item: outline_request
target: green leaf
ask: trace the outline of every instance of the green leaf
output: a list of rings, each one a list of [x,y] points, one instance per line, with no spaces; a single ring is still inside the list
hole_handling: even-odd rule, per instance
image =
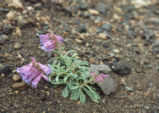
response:
[[[71,100],[76,100],[74,101],[78,100],[79,96],[80,97],[81,90],[80,87],[77,91],[76,89],[75,92],[73,90],[74,96],[73,94]]]
[[[78,95],[77,94],[77,90],[73,90],[71,93],[71,95],[70,99],[73,100],[77,100]]]
[[[101,97],[96,93],[97,94],[93,93],[91,93],[93,92],[87,89],[88,88],[83,88],[88,96],[90,97],[90,99],[97,103],[99,103],[99,101],[97,100],[101,99],[96,97]]]
[[[93,97],[93,94],[90,92],[92,91],[90,91],[86,88],[83,87],[84,90],[89,97]]]
[[[62,96],[65,98],[68,97],[69,93],[67,85],[63,90],[62,92]]]
[[[64,78],[64,82],[66,82],[69,77],[70,76],[65,76]]]
[[[80,87],[78,86],[72,86],[70,89],[72,90],[77,89]]]
[[[75,50],[71,50],[67,51],[68,52],[64,55],[66,56],[71,53],[76,52]]]
[[[84,104],[86,99],[86,98],[83,92],[81,90],[80,97],[80,102]]]

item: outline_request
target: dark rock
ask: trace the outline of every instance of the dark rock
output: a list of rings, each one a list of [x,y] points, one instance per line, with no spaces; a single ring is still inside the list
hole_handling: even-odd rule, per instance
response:
[[[0,12],[7,13],[9,12],[9,9],[4,8],[0,8]]]
[[[97,31],[97,33],[100,33],[104,31],[109,31],[111,29],[111,25],[108,23],[106,23],[102,25]]]
[[[159,54],[159,40],[155,40],[152,44],[152,54],[154,55]]]
[[[6,44],[4,43],[8,40],[8,36],[3,34],[1,35],[0,36],[0,43],[1,45]]]
[[[116,37],[111,34],[107,32],[104,33],[106,34],[107,38],[112,39],[118,38]]]
[[[152,48],[152,54],[154,55],[159,54],[159,49],[157,48]]]
[[[27,2],[35,3],[40,2],[42,1],[40,0],[24,0]]]
[[[133,38],[137,37],[137,33],[136,35],[135,30],[134,28],[129,28],[128,31],[128,35],[131,37],[135,37]]]
[[[63,27],[63,31],[61,32],[71,32],[71,28],[70,27],[66,22],[62,21],[61,23]]]
[[[98,3],[97,6],[97,10],[101,13],[105,14],[106,12],[106,8],[107,8],[106,4],[102,3]]]
[[[104,48],[106,48],[110,47],[110,43],[106,42],[103,42],[101,43]]]
[[[64,9],[65,13],[66,11],[68,15],[72,17],[73,11],[72,13],[72,8],[68,7],[65,7]]]
[[[3,27],[3,33],[9,35],[7,34],[11,34],[13,30],[13,27],[10,25],[5,24]]]
[[[142,39],[146,41],[151,43],[152,41],[153,38],[154,40],[154,36],[155,36],[153,31],[149,29],[145,29],[144,32],[141,37],[142,37]]]
[[[28,58],[28,54],[24,53],[21,53],[21,56],[24,58]]]
[[[82,10],[87,10],[89,8],[87,4],[80,1],[79,3],[78,1],[78,5],[76,7],[77,9]]]
[[[153,109],[148,112],[150,113],[159,113],[159,109]]]
[[[85,33],[87,31],[86,26],[87,25],[82,25],[81,27],[80,25],[79,32],[81,33]]]
[[[101,88],[102,92],[106,95],[109,95],[117,90],[117,84],[115,80],[114,80],[110,77],[108,78],[107,78],[102,82],[97,82],[97,85]]]
[[[25,26],[29,23],[24,19],[21,19],[20,21],[19,19],[17,23],[18,27],[22,28],[27,27]]]
[[[134,11],[135,8],[134,5],[126,4],[128,5],[124,5],[120,6],[121,8],[124,12],[131,13],[133,11]]]
[[[112,71],[119,75],[127,75],[131,73],[131,68],[129,64],[127,63],[129,62],[117,62],[119,63],[114,63],[113,66],[111,66]]]
[[[44,24],[42,28],[43,33],[44,32],[47,32],[50,28],[48,25]]]
[[[34,5],[35,10],[39,10],[42,9],[42,4],[40,3],[38,3]]]
[[[10,73],[12,72],[10,71],[12,71],[10,66],[9,65],[5,65],[1,67],[0,68],[0,74],[5,74],[6,75]]]

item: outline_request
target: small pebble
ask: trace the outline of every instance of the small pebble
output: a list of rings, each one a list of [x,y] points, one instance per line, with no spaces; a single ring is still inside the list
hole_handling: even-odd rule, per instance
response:
[[[106,39],[107,37],[105,33],[99,33],[98,37],[102,39]]]
[[[116,53],[120,53],[119,49],[113,49],[113,52]]]
[[[22,32],[17,26],[16,30],[15,34],[17,35],[15,36],[22,36]]]
[[[25,90],[27,88],[27,84],[26,83],[22,81],[23,82],[18,83],[14,83],[12,86],[13,89],[21,90]]]
[[[17,49],[21,48],[21,44],[19,43],[15,43],[14,48]]]
[[[13,81],[15,81],[16,82],[21,80],[21,76],[17,75],[13,75],[12,77]]]
[[[8,36],[3,34],[1,35],[0,36],[0,44],[3,44],[1,45],[6,44],[4,43],[8,40]]]
[[[99,15],[99,11],[92,9],[90,9],[88,10],[90,14],[95,15]]]

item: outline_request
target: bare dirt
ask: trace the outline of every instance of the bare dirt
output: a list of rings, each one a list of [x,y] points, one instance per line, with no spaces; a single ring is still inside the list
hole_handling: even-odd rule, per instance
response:
[[[0,67],[7,65],[12,70],[9,73],[1,74],[0,79],[0,113],[158,113],[159,111],[159,34],[159,14],[158,10],[159,4],[156,2],[137,8],[132,4],[125,0],[107,0],[109,1],[101,0],[84,1],[81,6],[79,2],[71,0],[59,2],[48,0],[22,0],[23,7],[20,8],[9,7],[6,1],[0,1],[0,36],[5,35],[8,39],[0,38]],[[99,91],[101,98],[100,103],[94,103],[88,97],[85,104],[82,104],[78,101],[72,101],[67,98],[63,98],[61,94],[63,88],[61,87],[56,88],[42,80],[39,84],[37,89],[32,88],[29,86],[24,90],[13,89],[12,86],[15,82],[13,81],[12,76],[19,73],[15,72],[16,68],[29,63],[31,57],[35,57],[39,61],[46,64],[50,57],[45,52],[40,49],[39,39],[37,34],[45,33],[53,31],[57,34],[62,36],[65,40],[64,43],[67,50],[72,49],[76,49],[81,59],[85,59],[91,64],[105,64],[110,66],[117,62],[127,62],[131,68],[131,73],[127,75],[119,75],[111,71],[110,75],[117,81],[118,87],[116,92],[108,96],[104,96],[104,94]],[[107,12],[98,12],[101,11],[97,7],[99,2],[106,5],[103,9]],[[16,12],[13,17],[8,18],[7,15],[11,10]],[[100,27],[106,22],[105,29]],[[89,9],[95,9],[92,11]]]

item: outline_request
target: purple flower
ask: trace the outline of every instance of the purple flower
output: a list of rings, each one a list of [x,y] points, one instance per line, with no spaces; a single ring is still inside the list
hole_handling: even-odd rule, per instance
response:
[[[49,53],[55,49],[62,45],[63,39],[61,36],[56,35],[52,33],[47,33],[49,34],[44,34],[40,35],[40,38],[41,48],[45,51]]]
[[[34,58],[33,57],[30,64],[29,62],[29,64],[16,69],[17,71],[18,73],[19,71],[21,78],[22,76],[22,80],[26,82],[27,84],[32,85],[32,87],[36,88],[39,82],[42,77],[47,81],[48,81],[48,77],[43,74],[46,74],[47,75],[51,73],[51,69],[47,66],[40,63],[41,62],[36,62],[36,59]]]
[[[98,75],[94,73],[91,73],[91,75],[94,79],[95,82],[103,82],[104,80],[105,79],[109,77],[108,75],[103,74],[103,73]]]

